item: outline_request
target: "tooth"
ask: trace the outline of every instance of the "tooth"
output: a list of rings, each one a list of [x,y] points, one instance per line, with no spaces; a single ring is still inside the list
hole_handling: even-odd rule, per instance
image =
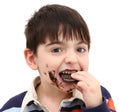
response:
[[[73,73],[78,72],[76,71],[62,71],[61,74],[66,75],[71,75]]]

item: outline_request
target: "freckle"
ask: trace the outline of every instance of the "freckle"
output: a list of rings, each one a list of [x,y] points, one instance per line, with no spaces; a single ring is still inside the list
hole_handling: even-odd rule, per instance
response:
[[[66,92],[68,93],[72,91],[72,89],[70,89]]]
[[[46,71],[44,74],[47,75]]]
[[[69,93],[69,90],[66,92]]]
[[[48,68],[48,64],[46,64],[47,69]]]
[[[62,85],[62,82],[60,82],[59,85]]]

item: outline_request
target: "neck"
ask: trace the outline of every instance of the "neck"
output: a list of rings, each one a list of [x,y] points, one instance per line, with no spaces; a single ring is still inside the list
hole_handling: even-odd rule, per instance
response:
[[[60,104],[63,99],[70,98],[72,94],[73,93],[66,93],[61,91],[57,88],[52,85],[51,86],[49,85],[43,85],[42,82],[38,88],[37,87],[37,91],[38,97],[40,102],[43,102],[47,100],[48,103],[48,100],[54,102],[58,104]]]
[[[38,88],[37,87],[37,92],[39,99],[46,98],[51,99],[57,101],[62,101],[63,99],[70,98],[72,95],[72,93],[66,93],[61,91],[57,88],[52,85],[50,88],[50,84],[48,88],[46,85],[43,85],[42,82]]]
[[[73,93],[69,93],[61,92],[59,89],[52,86],[50,88],[50,84],[49,87],[46,87],[46,85],[44,85],[41,83],[39,87],[37,89],[38,99],[41,104],[45,106],[49,109],[56,112],[57,111],[58,111],[60,104],[63,99],[70,98],[72,94]]]

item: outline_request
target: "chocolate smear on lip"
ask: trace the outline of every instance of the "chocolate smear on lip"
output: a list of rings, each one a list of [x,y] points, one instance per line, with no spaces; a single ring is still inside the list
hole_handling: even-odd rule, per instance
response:
[[[58,81],[56,77],[55,76],[55,71],[53,70],[54,71],[49,71],[48,74],[51,81],[53,82],[52,85],[57,85],[55,86],[62,89],[66,88],[64,87],[66,86],[62,85],[62,82],[58,83]],[[73,88],[71,88],[65,92],[68,92],[66,93],[72,92]],[[62,87],[63,88],[61,88],[61,87]]]
[[[50,79],[54,82],[56,82],[57,79],[55,77],[55,71],[50,71],[49,74]]]
[[[51,81],[58,87],[59,87],[58,84],[57,78],[55,76],[55,71],[53,70],[54,71],[49,71],[48,73]]]

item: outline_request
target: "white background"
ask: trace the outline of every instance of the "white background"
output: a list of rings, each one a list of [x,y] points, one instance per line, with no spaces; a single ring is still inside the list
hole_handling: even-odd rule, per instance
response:
[[[120,36],[120,5],[119,0],[63,0],[58,1],[60,2],[55,2],[58,0],[5,0],[1,0],[0,3],[0,107],[11,97],[15,95],[28,89],[30,84],[31,84],[32,79],[38,75],[37,71],[32,71],[27,65],[25,61],[23,53],[25,46],[25,40],[24,31],[25,25],[27,21],[35,11],[45,4],[57,3],[67,5],[74,8],[79,11],[87,23],[89,28],[92,42],[91,44],[90,57],[90,61],[89,70],[100,82],[103,85],[109,90],[113,98],[117,111],[120,112],[120,82],[119,78],[120,72]]]

